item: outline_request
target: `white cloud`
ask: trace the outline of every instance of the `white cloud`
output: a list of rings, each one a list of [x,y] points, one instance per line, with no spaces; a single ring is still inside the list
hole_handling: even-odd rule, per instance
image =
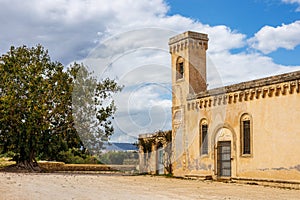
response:
[[[42,1],[34,0],[30,1],[10,0],[1,0],[0,13],[1,34],[0,39],[1,53],[9,49],[10,44],[18,46],[25,44],[29,46],[36,45],[38,42],[48,48],[53,58],[62,62],[67,63],[73,60],[83,58],[96,44],[94,43],[105,36],[110,36],[124,31],[138,28],[143,26],[147,28],[147,23],[152,22],[153,27],[156,23],[158,18],[165,15],[169,7],[161,0],[148,1],[144,0],[137,1],[131,0],[121,0],[116,1],[106,0],[48,0]]]
[[[126,86],[121,94],[115,96],[118,109],[115,120],[116,135],[112,136],[115,141],[125,138],[133,142],[139,133],[144,133],[171,128],[171,67],[168,43],[168,38],[185,31],[190,30],[207,33],[209,37],[208,62],[208,73],[210,88],[223,85],[293,70],[297,69],[275,64],[271,58],[257,53],[249,53],[231,54],[229,50],[247,47],[247,35],[237,32],[224,25],[212,26],[179,15],[167,16],[168,6],[163,0],[100,0],[46,0],[42,1],[0,0],[0,22],[1,26],[0,43],[0,53],[7,51],[10,45],[21,45],[25,44],[31,46],[39,43],[48,48],[52,59],[58,60],[66,64],[76,60],[82,60],[92,68],[98,76],[110,76]],[[299,21],[295,23],[275,28],[267,27],[258,32],[251,40],[252,47],[262,51],[269,52],[281,47],[286,48],[293,48],[300,42],[295,35],[299,35],[298,29]],[[286,43],[271,43],[275,36]],[[289,31],[283,31],[284,27]]]
[[[127,137],[132,140],[133,138],[137,139],[137,136],[142,133],[151,133],[158,130],[164,130],[171,129],[171,108],[172,104],[171,99],[171,86],[153,83],[145,83],[139,85],[133,89],[128,87],[120,94],[115,97],[117,106],[118,108],[118,112],[115,117],[114,123],[114,127],[118,130],[117,134],[113,136],[113,140],[119,140],[118,137]]]
[[[295,3],[300,4],[300,0],[281,0],[285,3]]]
[[[289,67],[281,65],[274,63],[271,58],[257,53],[249,53],[231,54],[227,52],[223,52],[225,53],[208,54],[209,61],[208,62],[208,79],[210,88],[219,87],[226,85],[252,80],[269,76],[276,75],[289,72],[291,71],[300,70],[300,66]]]
[[[300,0],[282,0],[282,2],[290,4],[298,4],[298,9],[297,7],[296,11],[300,12]]]
[[[249,39],[249,42],[252,48],[259,50],[264,53],[266,54],[275,51],[279,48],[284,48],[290,50],[294,49],[294,48],[300,44],[300,21],[295,21],[295,22],[287,25],[283,24],[280,26],[275,27],[267,26],[263,27],[262,29],[257,32],[253,38]]]
[[[209,44],[209,49],[208,51],[212,53],[217,53],[225,51],[228,51],[232,49],[240,48],[246,45],[245,38],[246,40],[246,35],[231,30],[230,28],[223,25],[211,27],[207,25],[202,28],[200,26],[199,30],[208,34],[210,39]]]

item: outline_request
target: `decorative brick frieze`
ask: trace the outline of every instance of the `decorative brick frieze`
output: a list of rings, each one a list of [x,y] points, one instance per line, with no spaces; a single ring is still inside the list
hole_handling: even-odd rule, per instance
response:
[[[193,98],[189,97],[187,102],[188,110],[202,109],[220,106],[224,106],[228,104],[235,104],[248,101],[252,101],[265,98],[275,98],[280,96],[291,95],[299,94],[300,92],[299,88],[300,88],[300,80],[294,80],[285,82],[284,82],[271,85],[262,86],[258,86],[254,88],[249,88],[242,90],[230,91],[232,92],[217,93],[210,95],[204,95],[201,97]],[[238,87],[235,84],[234,87]],[[299,73],[300,76],[300,72]]]
[[[186,48],[195,49],[199,49],[199,48],[207,50],[207,42],[199,41],[201,42],[197,41],[196,41],[192,39],[187,39],[182,41],[178,44],[170,45],[170,53],[171,53],[175,54],[179,52],[188,49]]]
[[[199,48],[207,50],[208,46],[208,38],[207,34],[203,34],[189,31],[182,34],[178,35],[174,37],[169,40],[170,53],[175,54],[188,48],[193,49],[199,49]]]

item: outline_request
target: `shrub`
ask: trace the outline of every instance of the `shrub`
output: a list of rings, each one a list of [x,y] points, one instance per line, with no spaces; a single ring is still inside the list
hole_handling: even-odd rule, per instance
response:
[[[9,151],[3,154],[0,154],[0,158],[6,158],[4,157],[9,158],[13,158],[15,155],[15,153],[11,151]]]
[[[100,162],[104,164],[113,164],[122,165],[124,162],[124,160],[131,159],[138,159],[138,153],[136,152],[128,152],[114,151],[110,151],[103,154],[99,157]]]
[[[61,151],[58,155],[58,160],[56,161],[59,161],[63,162],[67,164],[98,164],[100,163],[97,157],[83,153],[78,149],[70,149],[67,151]]]

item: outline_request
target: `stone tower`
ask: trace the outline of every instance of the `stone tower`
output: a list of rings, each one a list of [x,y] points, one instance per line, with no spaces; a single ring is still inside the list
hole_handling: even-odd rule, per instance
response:
[[[196,94],[203,91],[206,91],[207,87],[206,78],[206,51],[208,47],[208,38],[207,34],[200,33],[188,31],[182,34],[180,34],[174,37],[170,38],[169,43],[172,60],[172,86],[181,86],[184,97],[182,98],[186,98],[188,94]]]
[[[173,152],[174,160],[173,164],[175,168],[180,166],[184,169],[186,165],[186,151],[188,145],[185,128],[185,117],[187,97],[207,90],[206,74],[206,51],[208,47],[208,36],[205,34],[189,31],[170,38],[169,44],[172,62],[172,128],[173,148],[176,150]]]

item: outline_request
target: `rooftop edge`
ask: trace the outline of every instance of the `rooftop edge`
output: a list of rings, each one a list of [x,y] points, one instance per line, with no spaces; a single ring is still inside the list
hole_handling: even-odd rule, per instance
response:
[[[185,39],[190,38],[198,40],[202,40],[207,41],[209,40],[207,34],[190,31],[188,31],[183,33],[170,38],[169,41],[169,45],[170,45]]]
[[[191,95],[186,99],[191,100],[206,97],[216,95],[234,92],[244,90],[260,87],[287,82],[289,81],[300,80],[300,69],[299,71],[291,72],[273,76],[267,77],[239,83],[227,86],[216,88],[211,89],[194,95]]]

